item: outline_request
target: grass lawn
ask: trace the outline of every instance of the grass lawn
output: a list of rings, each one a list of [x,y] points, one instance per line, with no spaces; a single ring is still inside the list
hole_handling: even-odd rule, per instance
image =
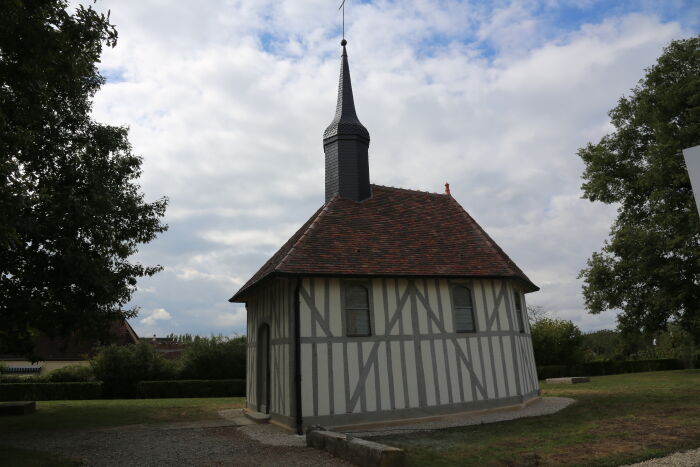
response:
[[[682,450],[700,447],[700,369],[593,377],[591,383],[575,385],[552,385],[541,382],[543,396],[562,396],[576,398],[577,403],[553,415],[482,425],[442,430],[430,433],[419,433],[373,438],[380,442],[406,449],[410,465],[446,466],[451,465],[507,466],[556,465],[614,466],[643,460]]]
[[[60,401],[37,401],[37,410],[35,414],[20,416],[8,416],[0,417],[0,445],[2,441],[2,434],[21,431],[36,431],[62,429],[84,429],[139,424],[151,424],[173,422],[186,422],[218,418],[217,410],[245,407],[245,398],[184,398],[182,399],[134,399],[112,400]]]

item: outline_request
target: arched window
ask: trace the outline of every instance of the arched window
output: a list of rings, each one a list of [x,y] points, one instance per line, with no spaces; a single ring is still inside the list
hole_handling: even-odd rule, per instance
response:
[[[456,332],[475,332],[474,308],[470,289],[463,286],[455,286],[453,289],[453,303],[455,322],[455,328]]]
[[[520,292],[516,290],[514,293],[515,309],[516,317],[518,325],[519,332],[523,333],[525,332],[525,328],[523,314],[522,303],[520,295]]]
[[[346,332],[347,336],[367,336],[371,335],[370,323],[369,296],[368,290],[365,286],[353,284],[346,287],[344,301],[346,324]]]

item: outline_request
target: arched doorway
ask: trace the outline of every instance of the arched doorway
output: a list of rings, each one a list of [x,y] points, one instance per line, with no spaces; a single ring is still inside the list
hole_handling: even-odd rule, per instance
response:
[[[257,369],[257,387],[256,400],[258,407],[258,411],[262,413],[269,413],[270,391],[270,333],[268,324],[262,324],[259,328],[258,332],[257,347],[258,362]]]

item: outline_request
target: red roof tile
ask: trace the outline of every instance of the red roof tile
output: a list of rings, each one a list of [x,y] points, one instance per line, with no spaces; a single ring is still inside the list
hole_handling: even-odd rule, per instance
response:
[[[230,300],[243,302],[246,291],[259,282],[272,275],[397,276],[442,277],[504,277],[520,279],[529,291],[539,290],[461,206],[449,195],[372,185],[372,198],[359,202],[336,197],[317,211]]]

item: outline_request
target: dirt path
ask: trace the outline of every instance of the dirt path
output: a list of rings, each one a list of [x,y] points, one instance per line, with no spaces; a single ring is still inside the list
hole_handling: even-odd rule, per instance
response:
[[[3,436],[0,444],[54,453],[83,461],[85,466],[174,466],[178,465],[207,466],[275,466],[282,465],[305,466],[345,466],[350,465],[328,454],[312,448],[293,446],[273,446],[259,442],[246,435],[239,427],[233,425],[221,426],[206,423],[197,425],[143,425],[108,429],[12,434]]]

